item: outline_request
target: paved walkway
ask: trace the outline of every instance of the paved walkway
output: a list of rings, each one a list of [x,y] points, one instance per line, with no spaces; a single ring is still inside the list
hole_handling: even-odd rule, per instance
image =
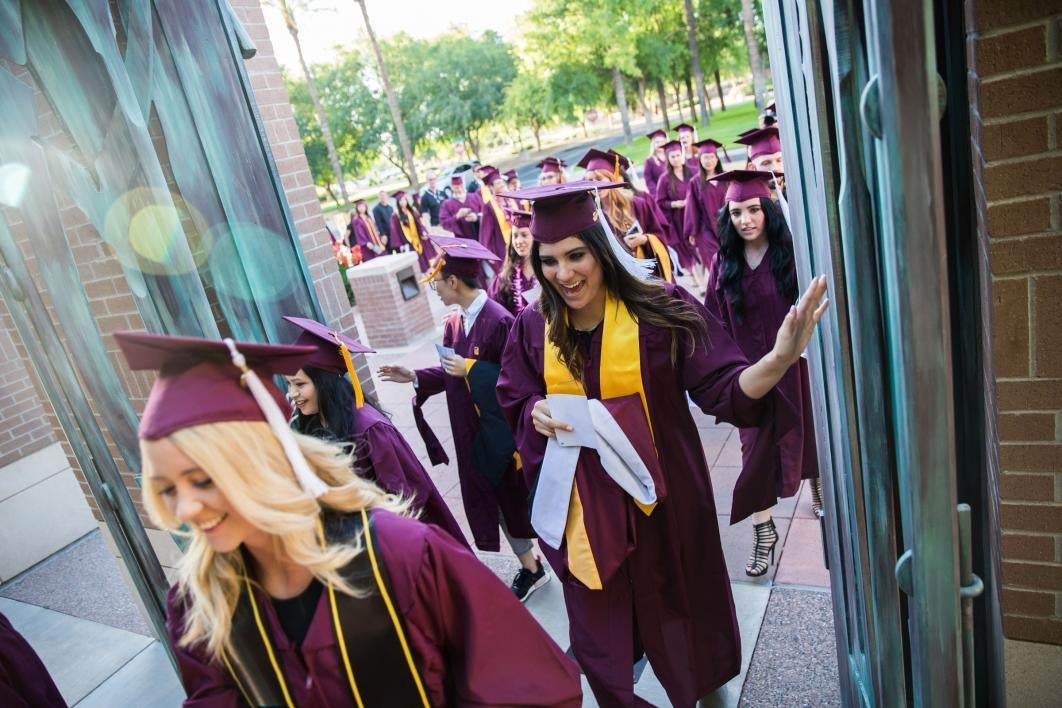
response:
[[[798,498],[782,501],[774,511],[780,537],[776,565],[763,577],[751,580],[743,572],[753,537],[749,520],[730,527],[728,514],[732,487],[740,468],[740,444],[736,430],[694,410],[694,415],[711,471],[723,541],[738,613],[743,649],[741,674],[701,704],[705,706],[773,706],[840,705],[833,642],[832,612],[818,526],[811,513],[810,494],[805,486]],[[184,694],[164,649],[150,637],[115,563],[106,560],[110,556],[99,533],[95,532],[0,588],[0,609],[37,649],[70,706],[175,706]],[[567,620],[560,584],[554,580],[530,597],[527,607],[561,647],[568,649]],[[411,386],[376,382],[381,402],[423,460],[427,457],[411,417]],[[369,355],[372,366],[393,362],[413,368],[436,363],[434,344],[440,332],[405,348]],[[460,497],[455,464],[432,469],[432,475],[467,534],[467,527]],[[650,664],[635,666],[636,693],[657,706],[669,705]],[[425,414],[454,458],[444,396],[436,397],[425,406]],[[515,573],[518,564],[509,553],[479,553],[480,557],[507,583]],[[440,322],[446,310],[433,293],[427,291]],[[585,707],[598,705],[586,689]]]

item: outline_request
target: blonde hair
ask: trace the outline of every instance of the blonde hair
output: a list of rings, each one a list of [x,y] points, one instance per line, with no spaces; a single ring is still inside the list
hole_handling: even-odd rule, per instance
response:
[[[407,515],[409,502],[388,494],[353,472],[351,456],[334,443],[295,433],[297,443],[311,468],[331,489],[318,500],[300,488],[281,445],[264,422],[215,422],[183,429],[170,435],[168,439],[208,475],[235,511],[250,524],[272,535],[276,552],[311,571],[316,579],[352,596],[360,593],[340,576],[340,571],[362,551],[361,538],[345,544],[321,544],[318,535],[318,518],[322,508],[351,513],[370,508],[381,508]],[[204,645],[209,656],[216,660],[228,646],[232,619],[247,571],[241,552],[216,553],[201,530],[179,531],[181,523],[160,498],[154,484],[143,488],[144,504],[152,520],[159,526],[190,537],[192,542],[178,565],[178,595],[189,607],[178,646]],[[150,458],[140,443],[145,477],[151,474]]]
[[[623,236],[634,223],[635,219],[633,208],[633,192],[625,188],[601,190],[601,206],[613,230],[622,242]],[[612,170],[588,170],[587,178],[599,181],[613,181],[614,177]]]

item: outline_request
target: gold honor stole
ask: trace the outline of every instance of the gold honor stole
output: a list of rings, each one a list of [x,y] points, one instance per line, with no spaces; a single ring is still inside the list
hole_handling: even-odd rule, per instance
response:
[[[503,236],[504,241],[507,247],[511,239],[511,232],[512,228],[498,202],[488,188],[484,188],[484,201],[490,205]]]
[[[400,227],[407,241],[418,255],[423,252],[423,245],[420,238],[419,231],[415,222],[415,216],[410,209],[404,208],[403,210],[407,217],[408,222],[408,226],[399,219]]]
[[[359,215],[359,217],[365,225],[371,238],[375,245],[382,247],[385,246],[375,227],[374,221],[366,215]]]
[[[647,234],[647,243],[659,264],[661,277],[665,282],[674,283],[672,272],[670,257],[666,247],[657,236],[651,234]],[[640,259],[645,259],[645,248],[646,244],[636,247],[635,256]]]
[[[623,301],[614,297],[611,293],[606,293],[600,361],[608,364],[600,376],[601,398],[606,399],[639,393],[651,435],[652,428],[642,379],[638,324]],[[571,573],[588,588],[598,590],[603,586],[586,529],[582,502],[577,483],[573,482],[571,496],[565,528],[568,566]],[[586,395],[585,390],[561,361],[557,347],[548,338],[548,323],[545,339],[543,373],[547,394],[559,394]],[[657,504],[645,505],[634,501],[646,515],[650,515]]]

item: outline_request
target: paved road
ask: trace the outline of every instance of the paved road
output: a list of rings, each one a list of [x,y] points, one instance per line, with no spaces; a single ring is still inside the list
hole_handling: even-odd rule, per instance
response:
[[[611,136],[601,136],[557,149],[548,153],[553,156],[558,157],[569,165],[569,170],[582,157],[589,148],[594,147],[605,150],[624,142],[623,134],[619,134]],[[518,162],[515,168],[524,187],[536,185],[539,171],[536,166],[542,157],[538,157],[525,163]]]

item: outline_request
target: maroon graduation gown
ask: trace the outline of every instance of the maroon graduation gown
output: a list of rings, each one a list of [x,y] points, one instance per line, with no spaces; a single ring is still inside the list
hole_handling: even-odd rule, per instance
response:
[[[434,246],[428,239],[427,231],[422,222],[419,213],[415,208],[411,208],[410,212],[420,238],[422,250],[418,257],[420,270],[425,273],[429,270],[436,255],[436,250]],[[404,234],[396,209],[390,220],[390,241],[393,248],[407,247],[406,250],[413,250],[413,246],[409,243]]]
[[[689,182],[684,180],[676,179],[673,186],[666,171],[658,181],[656,192],[656,199],[658,206],[664,217],[664,223],[669,235],[669,243],[675,250],[683,269],[691,268],[695,260],[695,253],[694,248],[686,237],[684,230],[684,217],[685,207],[674,208],[669,205],[673,201],[684,200],[688,198],[689,188]]]
[[[580,707],[581,688],[577,669],[490,569],[440,529],[378,509],[373,514],[380,556],[389,576],[393,599],[431,703],[434,707],[523,705]],[[353,705],[353,699],[341,663],[326,592],[322,595],[302,645],[294,647],[282,629],[271,601],[256,587],[257,600],[296,705],[305,708]],[[187,693],[186,708],[236,708],[244,703],[226,667],[209,662],[199,648],[178,648],[177,643],[184,620],[184,608],[173,587],[169,594],[167,626]]]
[[[380,255],[387,255],[389,246],[389,234],[376,234],[376,238],[372,238],[376,228],[371,216],[356,216],[352,224],[353,228],[354,242],[361,247],[362,261],[366,262]],[[370,248],[370,244],[377,243],[382,247],[382,251],[378,254]]]
[[[819,477],[807,361],[801,357],[786,373],[776,387],[795,407],[796,422],[780,439],[772,429],[766,431],[756,427],[744,427],[739,430],[742,447],[742,470],[734,488],[730,524],[735,524],[755,512],[768,509],[780,498],[790,497],[797,493],[802,479],[815,479]],[[777,331],[793,303],[789,302],[778,292],[770,265],[770,250],[757,268],[752,269],[745,265],[742,277],[744,317],[739,322],[720,284],[721,260],[717,258],[710,272],[706,304],[724,323],[728,331],[750,360],[757,360],[773,348]]]
[[[654,155],[650,155],[646,160],[643,167],[643,178],[648,192],[654,200],[656,197],[657,184],[660,176],[666,173],[667,165],[666,159],[662,160],[657,159]]]
[[[516,284],[515,280],[507,298],[502,296],[501,290],[502,284],[500,271],[491,282],[488,291],[489,297],[500,304],[515,317],[527,306],[522,297],[523,293],[536,287],[537,281],[534,275],[520,278],[519,293],[520,297],[519,306],[516,300]]]
[[[759,401],[750,400],[741,390],[737,379],[748,362],[719,321],[682,289],[668,284],[669,293],[692,304],[706,320],[709,344],[684,341],[676,364],[672,362],[670,333],[646,323],[639,324],[642,380],[667,494],[649,517],[635,508],[630,499],[613,491],[618,487],[606,476],[595,453],[584,449],[575,475],[589,530],[625,525],[627,531],[590,539],[596,558],[618,568],[598,591],[588,589],[568,572],[565,547],[556,550],[539,541],[548,560],[563,581],[573,650],[601,705],[633,705],[632,665],[642,647],[674,706],[691,706],[739,673],[740,641],[706,459],[686,398],[687,392],[704,411],[738,425],[754,425],[787,405],[772,393]],[[542,462],[547,440],[532,427],[531,410],[543,396],[544,319],[538,306],[526,309],[517,320],[504,353],[497,395],[514,432],[525,469],[534,477]],[[584,386],[589,397],[600,397],[600,377],[608,375],[608,362],[601,362],[601,328],[592,337]]]
[[[413,507],[420,511],[420,518],[423,522],[434,524],[448,533],[462,545],[468,549],[468,543],[451,511],[420,461],[405,439],[386,416],[371,406],[366,405],[354,412],[352,441],[354,445],[355,463],[356,467],[367,472],[381,488],[388,492],[412,499]]]
[[[414,406],[420,406],[432,395],[445,391],[452,432],[463,504],[476,547],[485,551],[500,551],[499,508],[511,536],[518,538],[534,538],[535,534],[531,526],[527,500],[529,492],[523,479],[512,465],[504,474],[500,485],[496,487],[476,469],[472,459],[472,449],[479,426],[478,416],[466,379],[447,375],[440,366],[416,370],[418,386],[414,400]],[[468,335],[464,335],[459,312],[447,318],[444,326],[443,345],[452,348],[462,357],[499,363],[514,317],[500,305],[489,298],[475,320]]]
[[[480,243],[501,258],[505,255],[507,246],[502,229],[494,209],[490,203],[483,203],[480,213],[478,239]]]
[[[67,705],[43,663],[32,647],[1,612],[0,614],[0,704],[6,708],[66,708]]]
[[[693,237],[695,241],[694,247],[696,256],[704,266],[709,267],[720,247],[716,231],[716,223],[719,212],[725,204],[725,186],[702,179],[698,173],[691,182],[684,217],[684,233]]]
[[[440,225],[447,231],[456,236],[478,241],[480,221],[473,221],[459,220],[455,216],[460,209],[467,208],[478,215],[482,208],[482,202],[478,195],[468,194],[464,202],[452,197],[445,200],[440,209]]]

